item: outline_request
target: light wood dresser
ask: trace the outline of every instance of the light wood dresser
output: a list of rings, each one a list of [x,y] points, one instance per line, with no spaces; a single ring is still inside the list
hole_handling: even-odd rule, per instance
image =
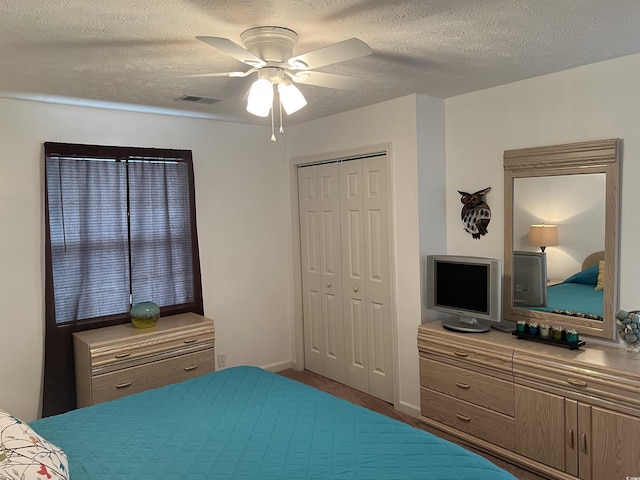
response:
[[[457,440],[553,479],[618,480],[640,477],[640,356],[634,357],[621,348],[588,344],[578,351],[519,339],[511,335],[496,331],[479,334],[467,334],[448,331],[437,321],[420,325],[418,333],[421,397],[421,421],[428,426],[453,437]]]
[[[74,345],[77,405],[82,407],[119,398],[131,394],[177,382],[214,371],[215,367],[214,343],[215,337],[213,320],[192,313],[161,317],[155,327],[143,329],[136,328],[130,323],[74,333]]]

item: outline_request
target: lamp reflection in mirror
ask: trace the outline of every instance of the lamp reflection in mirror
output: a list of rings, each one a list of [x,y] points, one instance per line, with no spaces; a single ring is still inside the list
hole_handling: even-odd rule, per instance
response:
[[[531,225],[528,238],[529,245],[540,247],[541,251],[544,252],[546,247],[551,246],[558,246],[558,229],[557,225],[549,225],[543,224],[541,225]]]

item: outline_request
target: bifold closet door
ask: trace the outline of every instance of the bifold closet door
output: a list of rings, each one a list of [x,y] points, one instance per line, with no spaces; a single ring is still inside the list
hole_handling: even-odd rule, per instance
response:
[[[388,177],[386,155],[342,162],[339,167],[342,253],[342,260],[345,336],[346,384],[352,387],[392,403],[393,397],[392,336],[391,311],[390,252],[388,206]]]
[[[385,154],[366,158],[298,168],[299,207],[300,217],[305,368],[387,401],[393,402],[391,299],[387,163]]]
[[[300,218],[303,303],[303,317],[305,364],[306,369],[345,384],[345,372],[341,256],[340,223],[340,186],[337,163],[330,163],[321,165],[298,168],[299,208]]]

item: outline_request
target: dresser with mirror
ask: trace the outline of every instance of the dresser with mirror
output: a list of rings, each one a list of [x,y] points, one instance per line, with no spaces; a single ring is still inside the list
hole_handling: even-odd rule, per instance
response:
[[[617,341],[616,327],[619,225],[619,181],[622,140],[605,140],[504,151],[505,204],[503,314],[506,320],[536,323],[578,332],[587,344],[578,349],[518,339],[511,334],[495,331],[479,334],[465,334],[444,330],[440,321],[427,322],[418,328],[418,347],[420,362],[421,422],[441,433],[553,479],[618,480],[640,475],[640,364],[640,355],[629,354]],[[539,299],[523,301],[523,284],[518,278],[515,259],[530,255],[546,262],[539,288],[545,292]],[[586,294],[557,295],[552,289],[575,283],[585,287]],[[541,242],[532,232],[553,224],[556,234]]]

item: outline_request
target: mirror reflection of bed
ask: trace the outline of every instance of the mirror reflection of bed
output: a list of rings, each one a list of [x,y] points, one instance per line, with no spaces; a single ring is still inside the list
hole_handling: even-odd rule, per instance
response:
[[[537,322],[579,331],[582,335],[610,339],[616,339],[615,313],[617,308],[617,275],[619,222],[618,203],[619,162],[622,142],[618,138],[511,150],[504,151],[505,197],[505,251],[512,255],[505,255],[504,271],[506,286],[503,292],[505,317],[513,321]],[[536,306],[517,304],[514,294],[514,251],[545,251],[547,267],[547,302]],[[531,226],[557,225],[557,240],[545,245],[530,240]],[[594,252],[603,252],[606,262],[604,291],[595,290],[596,268],[587,270],[595,265],[593,258],[586,260]],[[555,299],[562,291],[581,289],[590,293],[577,295],[575,303],[557,304]],[[565,312],[555,314],[553,310]]]
[[[602,320],[603,306],[604,251],[599,251],[589,255],[583,262],[581,270],[560,281],[553,281],[549,282],[546,276],[546,258],[543,252],[514,252],[514,305],[523,308],[594,320]]]

